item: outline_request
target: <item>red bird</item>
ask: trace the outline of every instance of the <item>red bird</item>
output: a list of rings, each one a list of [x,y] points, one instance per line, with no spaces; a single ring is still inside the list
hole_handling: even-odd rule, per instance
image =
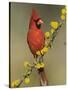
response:
[[[36,11],[33,9],[32,12],[32,14],[29,25],[29,29],[27,35],[27,41],[30,49],[34,57],[37,56],[36,53],[37,51],[42,49],[44,47],[45,43],[45,36],[42,30],[41,29],[41,25],[43,22],[41,19],[41,17],[40,19]]]
[[[41,25],[43,22],[41,19],[41,17],[40,19],[36,11],[33,9],[32,11],[32,15],[30,20],[28,33],[27,34],[27,42],[32,53],[35,58],[37,59],[36,51],[37,53],[37,51],[42,49],[45,45],[45,36],[42,30],[41,29]],[[44,68],[42,68],[38,69],[38,70],[40,77],[40,81],[41,83],[39,84],[43,85],[47,85],[48,81],[47,83],[47,79],[45,73]]]

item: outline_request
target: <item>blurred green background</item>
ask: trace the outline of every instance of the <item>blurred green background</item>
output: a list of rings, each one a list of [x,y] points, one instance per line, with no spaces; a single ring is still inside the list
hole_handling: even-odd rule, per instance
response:
[[[61,5],[51,5],[39,4],[21,3],[13,2],[11,3],[10,22],[10,37],[11,35],[10,42],[11,44],[10,47],[11,56],[10,54],[10,60],[11,66],[10,64],[11,70],[10,69],[11,78],[10,76],[11,82],[17,79],[18,79],[25,73],[26,69],[24,67],[24,61],[29,61],[31,64],[34,60],[34,59],[31,52],[30,52],[27,42],[27,35],[29,23],[31,15],[32,9],[33,8],[35,8],[37,11],[40,17],[41,17],[45,24],[46,25],[42,27],[43,32],[49,31],[51,27],[50,26],[50,22],[53,20],[60,21],[61,9],[65,6]],[[65,20],[64,23],[61,28],[58,34],[57,35],[56,39],[53,46],[44,57],[45,66],[45,70],[48,80],[48,85],[62,85],[66,83],[66,45],[64,44],[66,41],[66,28],[65,24],[66,26]],[[21,86],[21,87],[26,86],[39,86],[40,84],[38,75],[37,71],[34,70],[30,77],[31,81],[30,84],[26,85],[23,83]]]

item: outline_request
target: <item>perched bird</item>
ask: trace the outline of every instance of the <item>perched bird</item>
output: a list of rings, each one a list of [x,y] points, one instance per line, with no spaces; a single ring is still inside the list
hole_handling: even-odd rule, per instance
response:
[[[30,49],[34,57],[37,58],[36,52],[39,50],[40,52],[41,48],[42,50],[45,45],[45,36],[42,30],[41,31],[41,26],[43,23],[42,19],[40,18],[39,17],[36,11],[36,9],[35,11],[33,8],[32,13],[29,24],[29,29],[27,35],[27,42]],[[40,68],[39,70],[38,68],[38,72],[40,77],[40,84],[43,85],[47,85],[47,79],[45,73],[44,68]]]
[[[32,14],[29,24],[29,29],[27,35],[27,41],[30,49],[34,57],[37,56],[36,53],[39,49],[40,50],[44,47],[45,43],[45,36],[42,30],[41,31],[41,26],[43,23],[42,19],[40,18],[39,17],[36,11],[34,9],[32,10]]]

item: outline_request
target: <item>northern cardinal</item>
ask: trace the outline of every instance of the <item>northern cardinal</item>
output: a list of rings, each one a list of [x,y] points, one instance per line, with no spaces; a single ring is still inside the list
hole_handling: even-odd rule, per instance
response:
[[[42,30],[41,29],[41,24],[43,24],[43,20],[42,22],[41,17],[40,19],[36,11],[33,9],[32,11],[32,15],[30,20],[28,33],[27,36],[27,41],[30,49],[33,55],[35,56],[37,51],[42,49],[44,47],[45,43],[45,36]]]
[[[42,49],[44,47],[45,43],[45,36],[42,30],[41,31],[41,26],[43,23],[42,19],[40,18],[39,17],[35,9],[33,9],[32,12],[31,19],[30,17],[29,29],[27,35],[27,42],[32,53],[34,57],[37,56],[36,53],[37,51]],[[40,68],[42,69],[38,69],[38,70],[40,77],[41,85],[47,85],[47,80],[45,74],[44,68]]]

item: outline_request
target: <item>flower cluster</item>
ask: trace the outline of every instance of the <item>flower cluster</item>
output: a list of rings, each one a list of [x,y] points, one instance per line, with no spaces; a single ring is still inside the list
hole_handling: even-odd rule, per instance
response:
[[[30,78],[28,77],[27,76],[24,80],[25,85],[26,84],[29,84],[30,82]]]
[[[65,20],[66,11],[66,7],[65,7],[61,9],[61,17],[60,15],[61,20]]]
[[[20,80],[21,79],[17,80],[16,80],[11,83],[11,87],[19,87],[22,82],[26,84],[29,84],[30,82],[30,78],[29,77],[33,69],[33,66],[27,61],[25,61],[24,64],[25,68],[27,68],[27,70],[23,76],[24,77]]]
[[[12,82],[11,87],[17,87],[19,85],[20,81],[21,80],[16,80]]]
[[[43,62],[38,62],[35,66],[35,68],[40,69],[40,68],[44,68],[44,66],[45,66]]]
[[[24,62],[24,67],[28,67],[31,66],[29,62],[27,61]]]
[[[43,55],[48,52],[48,47],[45,47],[39,51],[36,52],[36,53],[38,56]]]
[[[30,78],[28,77],[24,77],[24,79],[22,80],[16,80],[11,83],[11,87],[15,88],[13,87],[19,87],[22,81],[23,82],[26,84],[29,84],[30,82]]]

